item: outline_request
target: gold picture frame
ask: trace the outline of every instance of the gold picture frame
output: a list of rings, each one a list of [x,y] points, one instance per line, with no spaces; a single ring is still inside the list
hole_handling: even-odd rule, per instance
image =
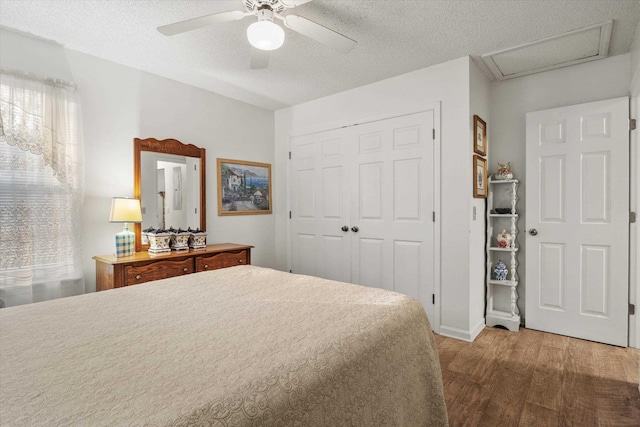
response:
[[[483,156],[487,156],[487,128],[486,124],[478,115],[474,115],[474,152],[479,155]]]
[[[487,160],[477,155],[473,155],[473,198],[487,198],[488,192],[488,181],[487,164]]]
[[[218,216],[261,214],[272,214],[272,193],[271,164],[218,158],[217,162],[218,192]]]

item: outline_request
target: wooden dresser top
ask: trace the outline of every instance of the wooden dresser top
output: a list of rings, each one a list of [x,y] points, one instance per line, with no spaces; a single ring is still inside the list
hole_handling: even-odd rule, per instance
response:
[[[243,245],[232,243],[219,243],[205,246],[207,248],[195,249],[157,253],[151,253],[146,251],[136,252],[133,255],[124,257],[116,257],[115,254],[95,256],[92,258],[97,261],[109,264],[127,264],[139,262],[153,261],[184,257],[189,257],[220,252],[236,251],[254,248],[254,246],[248,245]]]

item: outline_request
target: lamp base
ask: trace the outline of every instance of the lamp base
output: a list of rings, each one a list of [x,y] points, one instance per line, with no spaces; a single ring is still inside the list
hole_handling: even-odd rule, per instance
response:
[[[115,238],[116,248],[116,257],[121,257],[130,256],[135,253],[135,234],[129,230],[128,224],[125,224],[124,230],[116,234]]]

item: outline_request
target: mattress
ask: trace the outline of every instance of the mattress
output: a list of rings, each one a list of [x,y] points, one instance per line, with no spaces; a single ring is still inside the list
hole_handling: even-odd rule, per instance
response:
[[[402,294],[247,265],[178,277],[122,288],[0,310],[0,424],[34,426],[72,425],[263,426],[446,426],[447,422],[439,360],[429,322],[420,303]]]

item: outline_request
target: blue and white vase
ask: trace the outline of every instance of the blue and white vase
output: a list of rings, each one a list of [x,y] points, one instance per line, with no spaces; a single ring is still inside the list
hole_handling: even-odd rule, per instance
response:
[[[498,260],[498,261],[493,270],[494,276],[496,280],[500,280],[502,281],[506,280],[508,272],[508,270],[505,264],[502,260]]]

